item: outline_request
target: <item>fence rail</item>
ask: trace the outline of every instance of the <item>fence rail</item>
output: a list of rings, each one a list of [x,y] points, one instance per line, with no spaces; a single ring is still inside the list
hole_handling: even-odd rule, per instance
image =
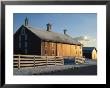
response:
[[[62,56],[44,56],[30,55],[14,55],[14,61],[13,62],[14,68],[18,68],[19,69],[23,67],[35,67],[33,68],[40,66],[56,65],[64,65],[64,60]]]

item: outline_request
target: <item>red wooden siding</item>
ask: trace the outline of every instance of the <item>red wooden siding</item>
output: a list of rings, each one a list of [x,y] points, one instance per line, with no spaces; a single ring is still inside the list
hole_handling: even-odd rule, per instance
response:
[[[76,45],[64,44],[60,43],[46,42],[42,42],[41,45],[41,55],[43,55],[47,56],[45,55],[50,56],[73,56],[82,57],[82,46]],[[75,49],[75,47],[76,47],[76,48]]]

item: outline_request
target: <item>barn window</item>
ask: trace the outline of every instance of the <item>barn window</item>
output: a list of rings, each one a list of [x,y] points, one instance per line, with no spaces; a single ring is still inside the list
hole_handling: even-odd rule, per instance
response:
[[[21,30],[21,34],[25,34],[25,28],[22,28]]]
[[[47,42],[45,42],[45,47],[47,47]]]
[[[56,54],[55,53],[55,49],[52,49],[52,55]]]
[[[45,49],[45,54],[47,54],[47,49]]]
[[[54,43],[52,43],[52,47],[54,47]]]
[[[25,40],[25,36],[23,35],[21,35],[20,39],[21,37],[21,41],[24,41]]]

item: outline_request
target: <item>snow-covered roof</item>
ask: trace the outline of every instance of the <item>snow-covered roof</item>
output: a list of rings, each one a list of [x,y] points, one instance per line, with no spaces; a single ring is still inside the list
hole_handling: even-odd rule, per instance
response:
[[[31,27],[26,26],[24,26],[36,35],[41,39],[46,41],[50,41],[63,43],[76,44],[81,45],[81,43],[76,40],[75,40],[70,36],[66,34],[62,34],[50,31],[48,31],[40,29],[36,29]]]

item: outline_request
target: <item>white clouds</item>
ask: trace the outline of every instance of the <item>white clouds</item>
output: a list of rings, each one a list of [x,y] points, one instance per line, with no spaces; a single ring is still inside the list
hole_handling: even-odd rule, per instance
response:
[[[81,36],[73,38],[78,41],[84,41],[82,40],[86,41],[89,41],[88,37],[86,36]]]
[[[84,46],[91,47],[97,47],[97,39],[89,36],[80,36],[73,38],[78,41],[84,45]]]

